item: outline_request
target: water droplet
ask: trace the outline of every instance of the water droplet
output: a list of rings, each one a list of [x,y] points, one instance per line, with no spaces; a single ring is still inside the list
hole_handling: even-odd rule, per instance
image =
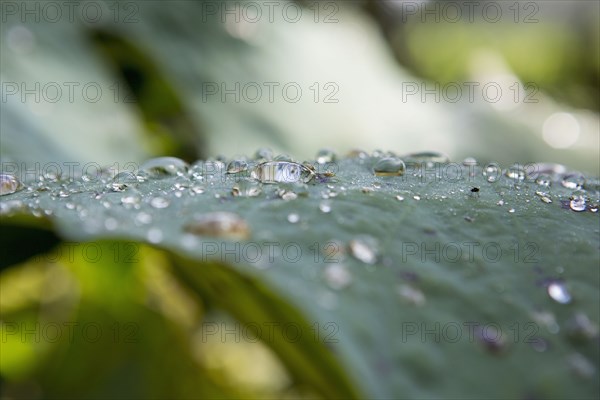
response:
[[[404,199],[404,197],[399,195],[397,195],[396,198],[398,201],[403,201]]]
[[[584,175],[580,173],[571,173],[564,176],[561,182],[562,186],[566,188],[574,190],[578,190],[582,189],[585,184],[586,180]]]
[[[114,182],[107,185],[107,188],[114,192],[122,192],[126,190],[128,186],[127,185],[123,183]]]
[[[394,157],[387,157],[379,160],[374,164],[373,170],[376,176],[400,176],[404,174],[406,168],[405,164],[401,159]]]
[[[349,242],[350,251],[353,257],[364,263],[369,264],[375,264],[377,257],[376,251],[374,249],[374,245],[368,243],[367,244],[367,240],[356,239]],[[368,240],[369,242],[373,240]]]
[[[566,287],[562,281],[552,281],[547,287],[547,291],[549,296],[554,300],[559,303],[564,304],[570,303],[572,298]]]
[[[544,174],[540,174],[535,180],[537,184],[544,187],[548,187],[550,186],[552,181],[552,177],[549,175]]]
[[[178,158],[172,157],[160,157],[151,159],[143,163],[140,167],[140,172],[146,173],[150,178],[159,179],[179,175],[183,176],[187,173],[189,166],[186,162]]]
[[[492,163],[485,166],[483,170],[483,174],[486,178],[487,181],[491,183],[496,182],[500,175],[501,171],[500,167],[496,164]]]
[[[318,164],[325,164],[333,162],[336,160],[336,155],[334,151],[330,149],[322,149],[318,151],[316,156],[316,160]]]
[[[536,191],[536,195],[539,196],[541,201],[545,203],[552,203],[552,201],[548,195],[549,194],[540,191]]]
[[[449,162],[449,157],[445,154],[438,152],[430,151],[425,152],[419,152],[413,153],[403,156],[403,158],[412,163],[413,162],[440,163],[445,163]]]
[[[119,223],[117,219],[110,217],[104,221],[105,228],[110,231],[113,231],[117,229],[119,225]]]
[[[248,163],[242,160],[233,160],[228,164],[226,172],[228,174],[237,174],[248,170]]]
[[[0,174],[0,195],[5,195],[12,194],[22,189],[23,185],[20,182],[15,176],[7,174]]]
[[[203,160],[195,162],[190,168],[189,171],[189,175],[193,180],[210,181],[214,180],[216,178],[221,177],[222,179],[225,172],[225,164],[220,161],[201,161]]]
[[[499,200],[496,204],[499,206],[502,206],[506,203],[502,200]]]
[[[184,227],[185,231],[196,235],[228,238],[233,239],[247,239],[250,235],[250,229],[246,221],[239,215],[229,212],[214,212],[195,216],[193,221],[188,224]]]
[[[463,160],[462,164],[466,166],[474,166],[478,165],[478,161],[473,157],[468,157]]]
[[[293,224],[299,222],[300,218],[300,216],[296,213],[292,213],[287,216],[288,223],[289,222]]]
[[[322,201],[319,205],[319,210],[324,213],[330,213],[332,209],[331,207],[331,203],[327,201]]]
[[[507,211],[510,213],[515,213],[515,209],[513,208],[512,208]]]
[[[135,222],[139,225],[146,225],[151,223],[152,221],[152,215],[148,213],[144,212],[141,212],[137,214],[135,218]]]
[[[425,296],[422,291],[407,284],[403,284],[398,287],[398,292],[402,299],[413,305],[418,306],[423,306],[426,302]]]
[[[130,208],[134,207],[140,203],[141,199],[139,196],[135,195],[128,195],[130,196],[125,196],[121,198],[121,204],[125,206],[126,208]]]
[[[278,196],[282,199],[286,201],[294,200],[297,199],[298,195],[295,192],[283,189],[279,189],[281,190],[278,190]]]
[[[352,281],[352,276],[350,272],[347,267],[342,264],[337,263],[333,263],[328,265],[324,270],[324,276],[328,286],[335,290],[340,290],[348,286]]]
[[[131,172],[125,171],[126,172],[121,172],[116,175],[113,180],[113,182],[118,184],[133,185],[138,183],[138,179],[136,175],[135,174]]]
[[[205,192],[205,188],[201,186],[195,185],[191,187],[191,191],[195,194],[201,194]]]
[[[255,197],[260,195],[262,191],[261,187],[255,182],[243,180],[236,183],[232,188],[232,195],[238,197],[236,196],[243,197]]]
[[[574,211],[579,212],[585,211],[586,207],[586,200],[584,196],[582,195],[576,195],[571,197],[569,204],[570,209]]]
[[[416,195],[412,197],[414,198],[413,199],[418,201],[421,200],[421,197],[417,195]]]
[[[525,178],[525,171],[522,166],[518,165],[513,165],[515,166],[512,166],[507,170],[505,174],[507,177],[516,181],[523,181]]]
[[[161,209],[165,208],[169,206],[169,200],[163,197],[157,196],[159,197],[155,197],[150,200],[150,205],[155,208],[160,209]]]
[[[292,183],[301,181],[302,182],[307,183],[315,177],[315,172],[303,165],[298,163],[285,161],[269,161],[258,165],[251,173],[251,177],[258,180],[263,183]]]
[[[578,353],[574,353],[568,357],[568,363],[573,372],[579,376],[583,378],[592,378],[596,376],[596,369],[594,365],[582,355]]]
[[[567,326],[567,331],[570,338],[576,341],[584,342],[598,337],[599,333],[599,329],[597,324],[593,323],[585,313],[577,312],[573,318],[568,321]]]
[[[161,242],[163,238],[163,231],[158,228],[152,228],[148,230],[147,234],[147,238],[150,243],[157,244]]]

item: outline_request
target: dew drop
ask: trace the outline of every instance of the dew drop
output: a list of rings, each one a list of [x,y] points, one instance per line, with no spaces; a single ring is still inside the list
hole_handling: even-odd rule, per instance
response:
[[[398,201],[403,201],[404,199],[404,197],[399,195],[397,195],[396,198]]]
[[[283,189],[279,189],[281,190],[278,190],[278,196],[282,199],[286,201],[294,200],[297,199],[298,195],[295,192]]]
[[[125,171],[126,172],[121,172],[116,175],[113,180],[113,182],[118,184],[133,185],[138,183],[138,179],[136,175],[131,172]]]
[[[548,187],[550,186],[552,181],[552,177],[548,175],[544,174],[540,174],[536,179],[535,181],[539,186]]]
[[[155,197],[150,200],[150,205],[155,208],[160,209],[161,209],[165,208],[169,206],[169,200],[163,197]]]
[[[421,200],[421,197],[417,195],[416,195],[412,197],[414,198],[413,199],[418,201]]]
[[[346,287],[351,284],[352,280],[352,276],[350,272],[347,267],[342,264],[337,263],[333,263],[328,265],[324,270],[324,276],[327,283],[329,287],[335,290],[340,290]]]
[[[499,177],[500,173],[500,167],[496,164],[488,164],[483,170],[483,174],[486,178],[487,181],[491,183],[496,182]]]
[[[288,223],[289,222],[293,224],[298,223],[300,219],[300,216],[296,213],[292,213],[287,216]]]
[[[0,174],[0,195],[5,195],[12,194],[22,189],[23,185],[20,182],[15,176],[7,174]]]
[[[597,375],[595,366],[586,358],[582,354],[576,353],[571,355],[568,359],[568,363],[572,371],[577,375],[583,378],[592,378]]]
[[[332,209],[331,204],[330,202],[326,201],[322,201],[319,205],[319,210],[324,213],[330,213]]]
[[[377,256],[374,246],[370,245],[367,241],[359,239],[351,240],[349,244],[350,252],[353,257],[362,262],[368,264],[373,264],[376,262]]]
[[[121,198],[121,204],[127,208],[131,208],[134,207],[140,203],[141,199],[139,196],[135,195],[128,195],[130,196],[125,196]]]
[[[240,216],[234,213],[228,212],[214,212],[195,216],[193,221],[184,226],[185,231],[196,235],[218,237],[234,239],[247,239],[250,235],[250,229],[246,221]]]
[[[205,188],[201,186],[195,185],[191,187],[191,191],[195,194],[203,194],[205,192]]]
[[[258,180],[263,183],[292,183],[301,181],[302,182],[307,183],[315,177],[315,172],[304,165],[298,163],[285,161],[270,161],[259,164],[251,173],[251,177]]]
[[[248,181],[240,181],[235,184],[232,188],[232,195],[238,197],[256,197],[260,195],[262,191],[261,187],[255,182]]]
[[[141,212],[137,214],[135,218],[135,222],[139,225],[146,225],[151,223],[152,221],[152,215],[146,212]]]
[[[552,281],[547,287],[547,291],[549,296],[555,301],[561,304],[567,304],[571,302],[571,296],[566,287],[562,281]]]
[[[152,228],[148,230],[147,234],[147,238],[150,243],[156,244],[160,243],[163,239],[163,231],[158,228]]]
[[[128,186],[127,185],[123,183],[114,182],[107,185],[107,187],[113,192],[122,192],[126,190]]]
[[[398,293],[402,299],[411,304],[417,306],[423,306],[426,302],[425,296],[422,291],[407,284],[403,284],[398,287]]]
[[[233,160],[228,164],[226,172],[228,174],[236,174],[247,171],[248,169],[248,163],[242,160]]]
[[[516,181],[523,181],[525,178],[525,171],[522,166],[518,165],[513,165],[515,166],[512,166],[507,170],[505,174],[507,177]]]
[[[206,181],[208,182],[213,180],[217,177],[221,177],[225,172],[225,164],[220,161],[197,161],[190,167],[189,171],[189,175],[191,179],[198,181]]]
[[[116,230],[118,228],[119,224],[118,220],[114,218],[110,217],[111,218],[107,218],[104,222],[104,225],[107,230],[112,231]]]
[[[512,208],[507,211],[510,213],[515,213],[515,209],[513,208]]]
[[[478,161],[473,157],[468,157],[463,160],[462,164],[466,166],[474,166],[478,165]]]
[[[571,197],[569,204],[570,209],[574,211],[579,212],[585,211],[586,207],[586,200],[584,196],[582,195],[576,195]]]
[[[316,156],[316,160],[318,164],[325,164],[333,162],[336,160],[336,155],[334,151],[330,149],[322,149],[318,151]]]
[[[574,190],[578,190],[582,189],[586,181],[585,176],[580,173],[572,173],[564,176],[561,182],[562,186],[566,188]]]
[[[406,168],[405,164],[401,159],[394,157],[388,157],[380,159],[376,162],[373,168],[374,174],[377,176],[400,176],[404,174]]]
[[[548,204],[548,203],[552,203],[552,201],[548,195],[549,194],[540,191],[536,191],[536,195],[539,196],[541,201]]]
[[[151,159],[143,163],[140,167],[140,172],[146,173],[150,178],[159,179],[173,176],[184,175],[187,173],[189,166],[186,162],[178,158],[172,157],[160,157]]]
[[[575,316],[568,321],[567,326],[567,334],[572,340],[577,341],[584,342],[598,337],[599,333],[599,329],[597,325],[589,319],[587,315],[581,312],[577,312]]]

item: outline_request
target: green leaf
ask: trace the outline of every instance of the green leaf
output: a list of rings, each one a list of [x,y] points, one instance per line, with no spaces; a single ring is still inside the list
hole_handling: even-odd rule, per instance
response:
[[[518,179],[477,167],[448,163],[410,164],[403,176],[375,176],[372,168],[382,155],[370,157],[363,154],[328,166],[337,170],[335,178],[323,173],[326,167],[317,164],[318,176],[308,183],[260,183],[239,174],[208,174],[208,165],[197,164],[191,174],[163,175],[123,187],[105,181],[87,182],[86,191],[75,191],[65,198],[53,195],[61,186],[56,182],[51,190],[34,195],[26,190],[2,197],[2,203],[21,202],[23,214],[49,209],[59,234],[67,240],[95,240],[114,237],[150,243],[175,253],[181,282],[246,324],[293,321],[304,330],[313,326],[359,392],[370,398],[521,398],[526,396],[594,398],[598,391],[594,373],[599,367],[597,317],[600,311],[599,281],[598,180],[590,176],[577,193],[559,183],[566,177],[555,173],[550,187],[535,183],[538,166]],[[327,397],[345,396],[352,392],[329,358],[304,338],[296,346],[267,342],[297,378]],[[582,212],[575,212],[568,204],[579,195],[587,202]],[[232,196],[232,192],[256,196]]]

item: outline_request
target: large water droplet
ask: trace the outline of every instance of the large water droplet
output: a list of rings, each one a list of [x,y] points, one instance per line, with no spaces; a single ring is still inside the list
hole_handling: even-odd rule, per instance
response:
[[[240,216],[234,213],[228,212],[214,212],[195,216],[193,221],[184,226],[184,230],[189,233],[205,236],[219,237],[233,239],[247,239],[250,235],[250,229],[246,221]]]
[[[576,195],[571,197],[569,204],[570,209],[574,211],[579,212],[585,211],[586,207],[586,200],[584,196],[582,195]]]
[[[585,176],[580,173],[572,173],[564,176],[561,182],[562,186],[566,188],[574,190],[578,190],[582,189],[586,181]]]
[[[140,173],[145,173],[150,177],[156,179],[166,178],[171,176],[184,175],[187,173],[189,166],[186,162],[178,158],[172,157],[160,157],[151,159],[143,163],[140,167]]]
[[[386,157],[388,158],[383,158],[376,162],[373,168],[374,172],[376,176],[399,176],[404,174],[406,168],[404,163],[401,159],[394,157]]]
[[[489,164],[484,167],[482,174],[486,177],[487,181],[491,183],[496,182],[500,175],[501,171],[500,167],[496,164]]]
[[[302,182],[306,183],[313,179],[315,175],[314,171],[299,163],[284,161],[271,161],[269,162],[261,163],[251,173],[252,178],[256,179],[264,183],[287,183]]]
[[[243,180],[236,183],[232,188],[232,195],[238,197],[255,197],[261,194],[262,190],[259,184],[255,182]]]
[[[201,161],[203,160],[195,162],[190,168],[189,171],[189,176],[194,180],[208,181],[208,182],[212,181],[216,179],[223,179],[225,172],[225,164],[221,161]]]
[[[513,165],[507,170],[505,174],[507,177],[516,181],[523,181],[525,178],[526,173],[523,167],[519,165]]]
[[[572,298],[565,285],[563,281],[553,281],[547,286],[547,290],[548,294],[551,298],[557,302],[562,304],[566,304],[570,302]]]
[[[0,174],[0,195],[6,195],[14,193],[22,189],[23,185],[20,182],[15,176],[8,174]]]
[[[335,290],[339,290],[344,288],[348,286],[352,281],[352,276],[347,267],[342,264],[334,263],[327,266],[324,271],[324,276],[327,283],[331,288]]]

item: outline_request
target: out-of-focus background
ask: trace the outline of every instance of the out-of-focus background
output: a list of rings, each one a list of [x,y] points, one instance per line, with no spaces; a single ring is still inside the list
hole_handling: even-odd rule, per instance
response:
[[[467,156],[500,163],[555,162],[598,176],[599,164],[599,2],[590,1],[273,1],[93,1],[73,2],[6,1],[1,4],[1,156],[3,162],[95,162],[108,165],[118,162],[138,162],[155,155],[177,155],[187,159],[220,155],[250,155],[261,146],[302,159],[313,157],[319,148],[333,148],[341,154],[355,148],[366,150],[382,149],[400,153],[435,149],[458,161]]]

